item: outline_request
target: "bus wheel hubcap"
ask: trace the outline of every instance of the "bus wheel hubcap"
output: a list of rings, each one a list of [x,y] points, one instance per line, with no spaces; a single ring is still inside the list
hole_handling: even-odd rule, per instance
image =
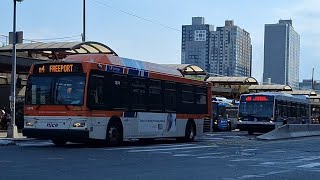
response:
[[[193,139],[194,135],[194,131],[192,126],[190,129],[190,134],[189,138],[192,139]]]
[[[116,141],[117,140],[118,132],[116,127],[111,127],[109,131],[109,140],[112,141]]]

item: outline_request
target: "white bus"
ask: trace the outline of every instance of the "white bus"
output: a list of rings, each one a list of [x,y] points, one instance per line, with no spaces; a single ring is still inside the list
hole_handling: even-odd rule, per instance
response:
[[[267,132],[285,124],[301,124],[310,122],[310,104],[308,96],[297,96],[286,94],[271,92],[262,93],[246,94],[241,96],[240,99],[238,127],[241,130],[248,131],[249,134],[253,134],[255,132]]]

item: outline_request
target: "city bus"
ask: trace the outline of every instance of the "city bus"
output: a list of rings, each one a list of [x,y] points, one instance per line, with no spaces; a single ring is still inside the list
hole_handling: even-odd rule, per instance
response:
[[[186,141],[193,141],[196,136],[209,129],[205,128],[211,119],[211,84],[206,82],[188,79],[183,77],[180,71],[163,65],[119,57],[111,54],[83,54],[79,55],[71,55],[59,62],[34,64],[30,70],[26,89],[24,119],[25,123],[23,133],[27,137],[51,139],[54,144],[63,145],[69,142],[106,142],[113,145],[119,145],[123,140],[134,139],[147,140],[159,138],[175,138]]]
[[[258,132],[262,133],[270,131],[280,126],[287,124],[302,124],[310,122],[310,102],[308,96],[298,96],[273,92],[266,92],[264,93],[258,93],[241,95],[240,99],[239,112],[238,116],[239,118],[237,126],[240,130],[247,131],[251,136],[254,132]]]
[[[235,129],[237,128],[238,116],[238,106],[236,106],[235,100],[231,100],[224,98],[218,97],[214,97],[213,99],[212,97],[213,117],[213,130],[226,130],[230,131]]]

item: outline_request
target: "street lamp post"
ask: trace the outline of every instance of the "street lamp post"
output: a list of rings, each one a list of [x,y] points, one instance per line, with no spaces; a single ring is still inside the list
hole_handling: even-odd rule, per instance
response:
[[[17,127],[15,123],[15,112],[16,94],[16,39],[17,41],[16,36],[16,4],[17,2],[21,2],[24,0],[13,0],[14,4],[13,19],[13,34],[12,53],[12,63],[11,82],[11,97],[10,101],[11,101],[10,105],[11,115],[11,123],[9,127],[8,126],[7,137],[10,138],[14,138],[18,137],[18,132]]]
[[[82,42],[83,42],[87,41],[84,39],[86,38],[85,35],[86,31],[85,33],[85,22],[86,18],[85,15],[86,17],[85,10],[86,8],[85,7],[86,3],[85,0],[83,0],[83,29],[82,38]]]

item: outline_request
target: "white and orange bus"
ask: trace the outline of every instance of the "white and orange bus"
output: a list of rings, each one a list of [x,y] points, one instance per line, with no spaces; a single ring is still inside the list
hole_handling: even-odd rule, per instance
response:
[[[211,101],[211,87],[210,83],[183,78],[179,70],[162,65],[124,58],[108,54],[84,54],[69,56],[60,62],[35,64],[31,67],[26,88],[24,117],[25,121],[23,133],[27,137],[51,139],[54,144],[63,145],[69,142],[91,142],[91,140],[102,140],[110,144],[116,145],[127,139],[137,139],[141,140],[172,137],[190,141],[194,140],[195,135],[199,135],[204,132],[206,122],[210,123],[212,106]]]

